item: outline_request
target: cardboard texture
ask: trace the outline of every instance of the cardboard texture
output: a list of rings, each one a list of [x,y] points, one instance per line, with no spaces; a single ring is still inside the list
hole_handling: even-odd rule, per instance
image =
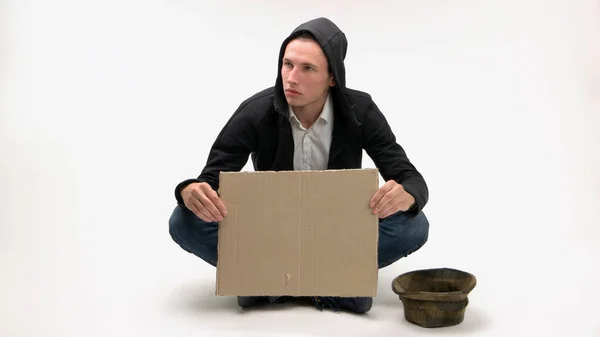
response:
[[[377,291],[378,267],[377,259],[378,233],[378,217],[371,212],[369,201],[379,187],[379,174],[377,169],[354,169],[346,170],[258,172],[221,172],[220,177],[220,195],[229,213],[219,225],[216,295],[230,296],[282,296],[375,296]]]

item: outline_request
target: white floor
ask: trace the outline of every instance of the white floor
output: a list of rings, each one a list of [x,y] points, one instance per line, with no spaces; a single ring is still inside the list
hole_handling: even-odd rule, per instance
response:
[[[146,1],[4,1],[0,10],[2,29],[0,125],[0,337],[149,336],[532,336],[599,336],[600,270],[600,82],[599,13],[596,1],[464,1],[460,2],[412,1],[373,4],[307,1],[301,5],[266,1],[251,7],[244,2]],[[173,188],[180,180],[199,174],[212,141],[238,104],[252,93],[274,83],[279,42],[300,22],[322,15],[332,18],[345,32],[350,42],[347,61],[348,85],[370,92],[394,129],[399,141],[428,181],[432,197],[425,210],[431,222],[430,240],[420,251],[382,271],[373,310],[362,316],[284,305],[249,311],[240,311],[234,298],[214,296],[215,269],[181,250],[168,236],[167,220],[174,205]],[[401,303],[391,290],[391,279],[408,270],[445,266],[470,271],[478,278],[462,325],[434,330],[420,328],[404,320]]]

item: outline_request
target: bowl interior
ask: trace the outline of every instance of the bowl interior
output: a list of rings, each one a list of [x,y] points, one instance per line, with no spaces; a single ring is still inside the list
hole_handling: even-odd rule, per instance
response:
[[[432,292],[437,293],[460,292],[467,293],[472,290],[475,285],[476,281],[475,277],[469,273],[458,270],[446,268],[431,269],[414,271],[399,276],[394,280],[393,289],[398,294],[417,292]]]

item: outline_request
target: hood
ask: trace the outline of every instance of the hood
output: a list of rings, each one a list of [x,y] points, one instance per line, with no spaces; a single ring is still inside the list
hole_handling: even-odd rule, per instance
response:
[[[350,124],[358,124],[355,116],[353,112],[353,107],[350,103],[345,92],[346,86],[346,74],[344,62],[346,55],[348,44],[345,34],[329,19],[321,17],[303,23],[293,30],[290,34],[283,42],[280,49],[278,61],[277,78],[275,88],[275,106],[280,113],[285,114],[287,111],[287,102],[285,98],[281,73],[283,62],[283,58],[287,44],[291,41],[295,34],[302,31],[308,31],[315,37],[317,42],[321,47],[328,61],[329,66],[332,71],[336,84],[330,90],[334,104],[334,109],[338,110],[349,120]]]

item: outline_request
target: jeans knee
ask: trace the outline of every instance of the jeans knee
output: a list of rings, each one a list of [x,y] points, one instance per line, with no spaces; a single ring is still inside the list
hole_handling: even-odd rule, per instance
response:
[[[218,224],[206,222],[199,218],[193,213],[187,209],[177,205],[169,220],[169,233],[171,237],[182,249],[199,257],[215,267],[217,258]]]
[[[421,242],[421,246],[427,242],[428,241],[429,233],[429,226],[430,228],[429,222],[426,216],[423,212],[420,212],[417,216],[418,220],[418,224],[417,228],[415,241]]]
[[[182,214],[184,210],[179,206],[177,206],[172,213],[169,219],[169,233],[171,237],[176,243],[181,244],[181,240],[182,234],[181,232],[185,230],[185,218],[183,214]],[[182,236],[185,237],[185,234]]]
[[[428,240],[429,236],[429,222],[427,218],[423,212],[421,212],[413,219],[415,222],[414,229],[411,233],[410,238],[410,248],[406,254],[409,255],[423,247]]]
[[[384,223],[380,224],[379,261],[379,266],[382,268],[391,264],[402,258],[406,257],[418,250],[427,242],[429,235],[429,223],[424,213],[421,212],[414,217],[410,218],[400,214]]]
[[[172,239],[180,246],[185,250],[189,252],[194,252],[194,246],[197,246],[198,244],[194,244],[192,241],[195,236],[193,230],[194,225],[191,217],[187,212],[191,212],[185,208],[177,205],[169,219],[169,233]]]

